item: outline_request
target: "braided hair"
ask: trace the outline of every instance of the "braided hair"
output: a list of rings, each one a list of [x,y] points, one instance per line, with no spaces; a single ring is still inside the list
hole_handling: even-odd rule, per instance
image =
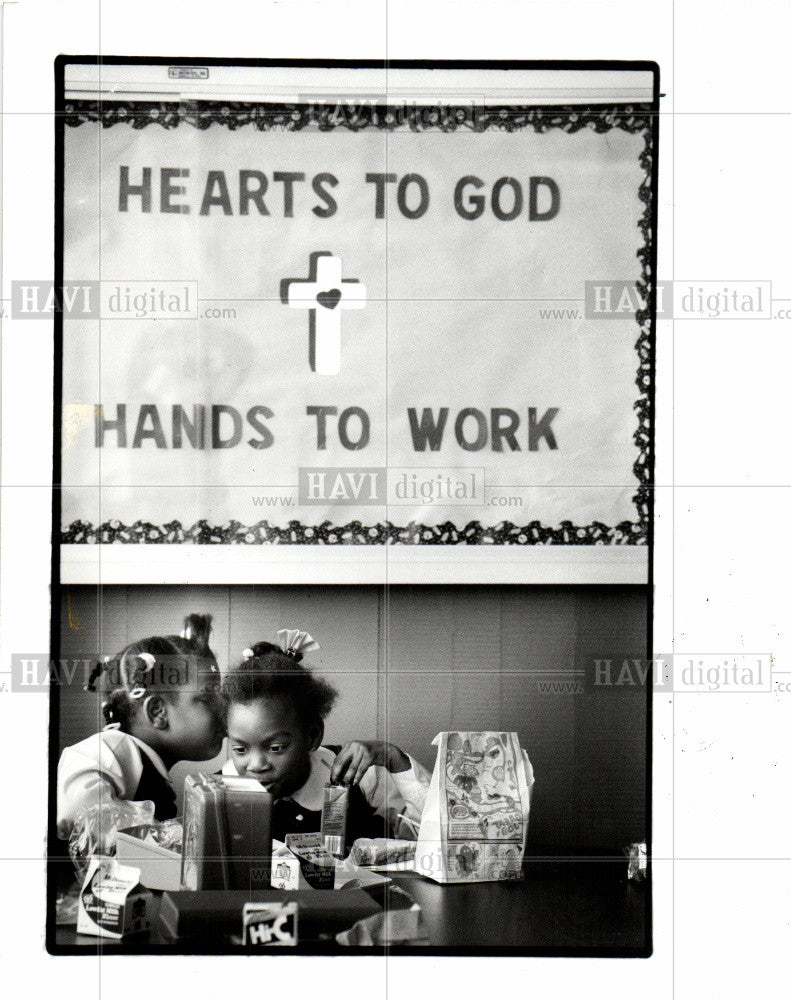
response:
[[[211,626],[211,615],[190,614],[184,621],[184,629],[181,635],[157,636],[148,637],[132,643],[114,656],[105,658],[93,668],[85,690],[99,692],[105,728],[116,728],[128,732],[135,716],[146,695],[155,691],[165,697],[172,696],[179,686],[192,679],[197,683],[208,681],[218,687],[220,675],[215,656],[209,645]],[[168,683],[165,672],[175,667],[179,667]]]

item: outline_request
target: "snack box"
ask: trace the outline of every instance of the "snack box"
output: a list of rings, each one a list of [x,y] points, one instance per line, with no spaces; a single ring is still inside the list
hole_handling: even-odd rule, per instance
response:
[[[139,883],[146,888],[157,890],[178,890],[181,886],[181,877],[182,857],[181,852],[165,848],[154,841],[150,834],[150,825],[141,825],[123,830],[119,830],[116,836],[116,858],[119,863],[137,868],[140,873]]]
[[[359,920],[381,912],[382,907],[363,889],[344,889],[339,891],[319,892],[310,889],[293,891],[271,889],[259,891],[230,891],[216,890],[167,892],[163,895],[159,918],[170,938],[179,939],[205,934],[215,937],[219,935],[238,934],[242,927],[242,914],[246,904],[296,903],[299,916],[300,937],[303,941],[337,933],[350,927]]]
[[[122,865],[115,860],[94,858],[90,863],[87,874],[79,895],[77,923],[77,933],[120,940],[124,936],[145,931],[150,927],[151,893],[139,884],[139,871],[135,868]]]

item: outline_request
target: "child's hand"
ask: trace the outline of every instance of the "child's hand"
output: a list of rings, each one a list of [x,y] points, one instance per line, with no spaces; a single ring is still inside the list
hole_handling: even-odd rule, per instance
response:
[[[330,777],[332,783],[350,785],[358,784],[371,766],[381,766],[392,772],[402,772],[410,769],[411,765],[409,760],[397,746],[381,741],[355,741],[348,742],[339,752],[333,764]]]

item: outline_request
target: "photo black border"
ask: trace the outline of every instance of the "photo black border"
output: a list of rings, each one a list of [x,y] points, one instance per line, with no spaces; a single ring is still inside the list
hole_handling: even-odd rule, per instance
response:
[[[57,289],[63,284],[64,225],[64,197],[65,69],[68,64],[263,67],[326,69],[463,70],[554,70],[651,72],[654,81],[651,105],[652,136],[651,187],[651,219],[649,312],[650,386],[648,396],[648,425],[650,429],[647,464],[648,541],[647,618],[646,648],[649,660],[653,659],[655,446],[656,303],[660,71],[657,62],[638,60],[362,60],[131,56],[58,55],[54,63],[55,83],[54,145],[55,157],[54,283]],[[421,956],[647,958],[653,954],[652,845],[653,801],[652,797],[653,725],[652,686],[646,683],[646,835],[648,862],[646,877],[640,891],[646,892],[645,946],[637,948],[542,948],[462,947],[330,948],[319,946],[269,950],[265,954],[366,954],[385,954]],[[63,316],[57,310],[54,316],[52,533],[50,647],[52,660],[59,660],[61,613],[61,534],[63,359]],[[57,944],[56,907],[57,883],[48,860],[47,871],[45,947],[50,955],[132,954],[227,955],[250,953],[243,948],[191,949],[188,944],[158,947],[132,941],[115,944],[100,941],[94,946]],[[56,832],[56,807],[60,701],[58,685],[51,685],[49,702],[48,807],[47,858],[57,858],[63,851]]]

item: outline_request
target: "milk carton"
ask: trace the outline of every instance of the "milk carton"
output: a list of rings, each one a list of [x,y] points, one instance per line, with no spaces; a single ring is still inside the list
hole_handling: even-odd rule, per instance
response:
[[[311,888],[318,889],[333,889],[335,882],[335,859],[325,850],[323,834],[319,833],[286,834],[286,847],[274,852],[271,868],[271,884],[273,888],[291,890]]]
[[[79,896],[77,927],[77,933],[119,940],[126,935],[146,931],[150,926],[150,908],[153,895],[141,886],[139,869],[120,865],[113,859],[92,858]]]

